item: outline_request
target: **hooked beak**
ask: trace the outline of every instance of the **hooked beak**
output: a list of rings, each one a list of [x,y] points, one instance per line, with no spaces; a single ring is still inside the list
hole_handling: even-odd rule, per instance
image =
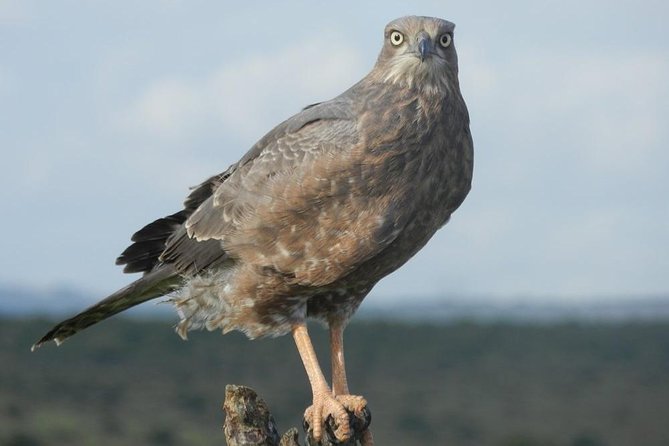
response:
[[[426,58],[431,56],[432,52],[432,45],[431,40],[428,35],[421,35],[418,40],[418,50],[421,62],[423,62]]]

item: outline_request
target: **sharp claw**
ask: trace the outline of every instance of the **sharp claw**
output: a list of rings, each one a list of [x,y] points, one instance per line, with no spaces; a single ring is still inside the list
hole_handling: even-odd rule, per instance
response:
[[[354,433],[354,424],[369,417],[365,413],[367,409],[367,402],[362,396],[346,395],[340,395],[334,396],[329,392],[315,398],[312,406],[305,411],[305,420],[309,427],[311,438],[317,442],[321,442],[323,438],[327,436],[326,427],[333,428],[333,433],[337,442],[346,442],[350,440]],[[366,430],[360,439],[362,445],[367,446],[373,446],[374,442],[370,431]],[[330,416],[334,423],[328,424],[327,421]]]
[[[351,436],[351,430],[349,416],[344,406],[340,401],[330,395],[315,400],[312,406],[305,411],[305,419],[309,420],[313,437],[316,441],[320,441],[323,436],[325,422],[329,416],[332,416],[336,427],[334,434],[338,441],[343,442],[349,440]]]

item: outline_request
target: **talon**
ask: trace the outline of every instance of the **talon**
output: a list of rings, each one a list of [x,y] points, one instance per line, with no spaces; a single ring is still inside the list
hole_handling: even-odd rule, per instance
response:
[[[351,439],[354,429],[359,430],[366,429],[366,426],[359,426],[360,421],[366,419],[367,402],[364,397],[353,395],[341,395],[333,396],[328,392],[314,398],[314,403],[305,412],[304,416],[312,438],[319,442],[323,439],[326,425],[330,426],[331,431],[339,442],[345,442]],[[373,441],[370,430],[365,430],[360,440],[364,446],[373,446]],[[327,420],[332,416],[332,422]]]
[[[329,393],[320,397],[314,398],[314,403],[305,412],[304,417],[308,421],[312,431],[313,438],[318,441],[322,440],[325,423],[329,416],[333,418],[335,426],[334,434],[338,441],[343,442],[349,440],[351,436],[351,430],[349,416],[343,404]]]
[[[360,416],[365,408],[367,407],[367,402],[365,398],[361,396],[346,394],[348,395],[337,395],[335,398],[347,409],[352,412],[357,416]]]

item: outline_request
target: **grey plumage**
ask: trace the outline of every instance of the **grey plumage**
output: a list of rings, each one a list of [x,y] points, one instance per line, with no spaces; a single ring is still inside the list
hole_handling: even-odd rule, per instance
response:
[[[147,225],[133,236],[133,242],[116,261],[128,272],[143,272],[143,277],[84,312],[58,325],[37,342],[36,346],[53,339],[61,341],[84,328],[143,301],[170,293],[182,317],[178,332],[184,336],[192,328],[239,330],[252,337],[281,335],[308,316],[329,323],[348,320],[375,283],[412,257],[449,218],[470,190],[473,156],[467,109],[459,91],[457,55],[453,45],[440,46],[439,39],[447,33],[451,40],[454,24],[438,19],[406,16],[386,26],[383,49],[371,73],[333,100],[311,105],[279,125],[259,140],[240,161],[193,189],[181,211]],[[391,43],[392,32],[402,32],[402,44]]]

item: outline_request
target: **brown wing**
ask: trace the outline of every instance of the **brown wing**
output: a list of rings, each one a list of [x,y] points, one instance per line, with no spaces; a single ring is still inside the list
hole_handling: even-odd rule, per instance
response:
[[[266,146],[254,159],[236,169],[188,219],[185,225],[189,235],[200,241],[219,240],[230,256],[293,279],[295,283],[310,286],[326,285],[344,276],[385,248],[395,239],[412,214],[411,193],[406,182],[393,182],[393,169],[406,169],[404,159],[398,160],[395,155],[379,153],[375,155],[364,149],[358,133],[358,121],[347,117],[338,117],[311,121],[293,131],[287,131],[266,142]]]
[[[236,163],[231,166],[223,173],[210,178],[195,189],[186,200],[184,210],[176,214],[157,220],[141,230],[133,238],[134,244],[129,247],[116,263],[126,264],[126,271],[148,271],[162,264],[168,264],[176,267],[179,272],[187,274],[196,274],[214,264],[228,260],[227,248],[218,239],[198,240],[190,237],[185,230],[184,222],[195,210],[206,202],[221,185],[228,182],[230,177],[237,171],[245,172],[251,164],[277,140],[315,122],[324,120],[345,119],[350,112],[347,101],[340,99],[308,106],[299,113],[277,126],[260,140]]]

